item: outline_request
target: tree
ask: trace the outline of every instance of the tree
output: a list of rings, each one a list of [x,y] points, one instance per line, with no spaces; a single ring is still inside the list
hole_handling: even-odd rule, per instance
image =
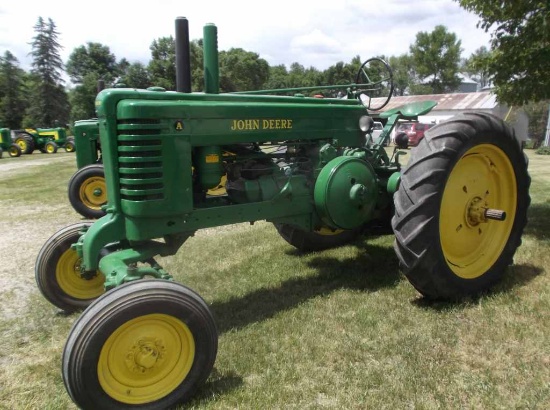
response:
[[[21,128],[21,125],[26,107],[26,103],[24,83],[25,72],[18,66],[18,60],[10,51],[6,51],[3,57],[0,57],[0,120],[2,118],[3,126],[14,129]]]
[[[172,91],[176,90],[176,78],[175,55],[175,39],[171,36],[169,37],[162,37],[153,41],[150,47],[152,58],[148,66],[148,70],[151,77],[151,81],[155,86],[159,86]]]
[[[30,54],[32,58],[31,81],[32,86],[29,90],[29,104],[24,121],[25,124],[35,127],[50,127],[67,123],[69,110],[67,94],[64,89],[62,76],[63,64],[60,55],[61,46],[58,41],[59,34],[56,29],[55,23],[49,18],[47,23],[40,16],[34,28],[35,34],[31,43],[32,49]]]
[[[412,63],[412,59],[410,55],[406,54],[403,54],[399,56],[394,56],[390,57],[389,62],[393,72],[394,88],[394,96],[404,96],[406,91],[409,91],[414,82],[414,73]]]
[[[410,50],[414,67],[419,80],[426,86],[430,92],[436,94],[455,91],[460,83],[460,80],[457,75],[459,68],[461,49],[461,41],[457,39],[455,34],[448,32],[446,26],[438,25],[431,33],[425,32],[421,32],[417,33],[415,43],[410,46]]]
[[[464,63],[463,70],[473,79],[479,83],[482,88],[488,86],[490,82],[490,75],[487,68],[487,63],[491,57],[491,53],[484,45],[475,51]]]
[[[538,147],[544,141],[548,119],[550,102],[549,100],[542,100],[535,103],[529,103],[523,107],[529,119],[528,133],[530,138],[534,143],[534,148]]]
[[[491,30],[491,45],[493,52],[486,64],[487,71],[492,77],[498,99],[508,104],[521,105],[529,101],[536,102],[550,98],[550,77],[547,72],[547,68],[550,64],[550,8],[547,1],[535,0],[510,1],[504,2],[500,0],[457,0],[465,9],[478,14],[481,20],[478,25],[487,32]]]
[[[71,112],[71,120],[73,121],[95,117],[95,100],[98,90],[98,86],[99,80],[102,80],[106,86],[111,86],[118,75],[120,67],[124,66],[124,60],[121,64],[117,64],[115,55],[111,52],[109,47],[99,43],[89,42],[87,44],[75,48],[68,58],[67,65],[67,71],[72,81],[77,86],[70,92]]]
[[[127,87],[144,89],[152,85],[149,73],[147,69],[143,64],[139,62],[134,62],[136,63],[129,64],[125,70],[120,77],[120,82],[127,86]]]
[[[264,84],[267,80],[269,75],[269,64],[256,53],[247,51],[241,48],[232,48],[227,51],[221,51],[219,54],[220,76],[220,89],[225,92],[256,90],[261,89]]]
[[[118,68],[115,55],[111,52],[109,47],[99,43],[89,42],[87,44],[75,48],[69,57],[66,67],[67,74],[70,76],[72,82],[76,84],[80,84],[84,82],[84,77],[91,73],[95,73],[98,77],[103,79],[106,84],[111,83],[117,75]]]

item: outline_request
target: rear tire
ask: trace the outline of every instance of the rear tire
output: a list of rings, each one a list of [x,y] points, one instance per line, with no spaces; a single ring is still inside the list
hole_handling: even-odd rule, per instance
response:
[[[69,200],[74,209],[81,215],[88,219],[98,219],[106,214],[101,207],[107,203],[107,194],[103,164],[92,164],[79,169],[71,178],[68,185],[68,192]]]
[[[81,409],[165,409],[190,399],[198,388],[206,381],[213,367],[217,355],[218,337],[216,326],[209,308],[200,296],[185,286],[164,280],[144,280],[126,284],[114,289],[93,303],[80,317],[73,326],[64,349],[62,361],[62,373],[65,386],[71,398]]]
[[[501,279],[507,266],[512,264],[514,255],[521,242],[521,236],[527,221],[527,210],[530,200],[528,192],[530,181],[527,171],[527,161],[512,130],[500,118],[484,113],[465,113],[429,130],[411,155],[408,165],[402,174],[400,187],[394,196],[395,210],[392,225],[395,235],[394,248],[407,278],[420,293],[431,298],[455,299],[477,295],[486,291]],[[483,220],[478,213],[486,208],[504,210],[507,215],[505,221]]]
[[[357,237],[359,230],[333,230],[329,228],[323,228],[317,231],[309,232],[287,224],[280,224],[274,223],[276,228],[281,237],[291,245],[303,252],[319,251],[342,246],[352,241]]]
[[[19,145],[23,154],[32,154],[35,148],[34,140],[31,136],[23,134],[18,134],[18,135],[15,139],[14,143],[18,145]]]
[[[79,240],[81,229],[91,226],[90,222],[82,222],[67,226],[50,237],[43,246],[38,255],[35,266],[35,278],[39,289],[43,295],[50,303],[67,312],[71,312],[85,308],[94,300],[104,293],[104,275],[99,271],[92,279],[85,279],[80,276],[80,259],[76,251],[70,247]]]

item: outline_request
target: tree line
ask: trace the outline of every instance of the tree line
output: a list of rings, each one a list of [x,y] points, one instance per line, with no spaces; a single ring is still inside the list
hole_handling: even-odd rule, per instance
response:
[[[503,7],[496,7],[497,0],[457,0],[464,8],[476,12],[481,18],[479,25],[487,31],[493,30],[491,50],[481,47],[467,58],[462,58],[461,41],[444,26],[437,26],[432,32],[418,32],[409,52],[399,56],[378,56],[388,61],[394,70],[395,95],[416,94],[437,94],[455,91],[460,83],[459,73],[465,73],[482,86],[495,84],[498,98],[503,102],[520,105],[530,102],[529,108],[533,112],[539,107],[544,107],[549,96],[550,83],[539,63],[529,58],[530,52],[543,62],[549,58],[548,44],[549,32],[537,24],[542,17],[548,19],[548,10],[540,8],[541,2],[531,0]],[[107,45],[89,42],[74,49],[64,65],[60,55],[59,33],[53,20],[40,17],[34,27],[35,34],[30,44],[32,61],[30,72],[20,69],[18,59],[8,50],[0,58],[0,121],[3,126],[16,129],[23,127],[48,127],[94,117],[98,80],[102,80],[107,87],[121,85],[138,88],[156,86],[175,91],[175,41],[172,36],[155,39],[150,45],[151,59],[147,64],[117,58]],[[220,92],[226,92],[352,83],[362,62],[360,56],[355,56],[348,62],[338,62],[323,71],[294,62],[288,67],[284,65],[271,65],[256,53],[238,47],[219,52],[220,78]],[[203,67],[202,40],[192,40],[191,48],[192,89],[199,92],[203,90]],[[72,86],[68,87],[64,80],[64,72],[70,79]]]

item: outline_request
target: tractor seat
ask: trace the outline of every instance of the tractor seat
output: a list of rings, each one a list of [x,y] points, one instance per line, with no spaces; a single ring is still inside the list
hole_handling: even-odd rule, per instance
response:
[[[423,115],[431,111],[433,107],[437,106],[437,102],[433,101],[423,101],[421,102],[416,102],[403,105],[384,112],[380,114],[380,118],[386,119],[396,114],[399,114],[401,118],[408,120],[415,120],[418,116]]]

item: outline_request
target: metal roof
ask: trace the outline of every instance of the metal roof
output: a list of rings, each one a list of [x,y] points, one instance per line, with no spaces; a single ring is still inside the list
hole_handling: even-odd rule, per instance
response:
[[[428,95],[402,96],[394,96],[386,106],[381,110],[376,112],[383,112],[409,103],[426,101],[431,100],[435,101],[439,104],[431,111],[445,111],[468,110],[490,110],[494,108],[498,105],[495,95],[488,91],[480,91],[482,92],[468,93],[436,94]],[[375,98],[372,105],[375,106],[382,102],[384,98]]]

